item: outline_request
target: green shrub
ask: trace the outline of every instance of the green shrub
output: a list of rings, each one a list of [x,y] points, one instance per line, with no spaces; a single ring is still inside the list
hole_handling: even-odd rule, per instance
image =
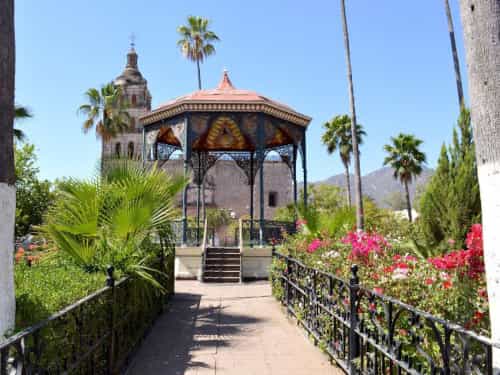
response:
[[[87,273],[59,254],[57,255],[47,257],[29,267],[25,262],[19,262],[15,268],[16,308],[16,330],[22,329],[48,317],[52,314],[101,288],[105,286],[105,273]]]

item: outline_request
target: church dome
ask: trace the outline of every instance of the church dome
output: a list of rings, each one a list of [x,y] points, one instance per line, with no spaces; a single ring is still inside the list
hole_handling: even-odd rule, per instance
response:
[[[122,74],[115,79],[114,82],[117,85],[143,84],[146,82],[138,68],[138,56],[133,46],[132,46],[130,50],[127,55],[127,64]]]

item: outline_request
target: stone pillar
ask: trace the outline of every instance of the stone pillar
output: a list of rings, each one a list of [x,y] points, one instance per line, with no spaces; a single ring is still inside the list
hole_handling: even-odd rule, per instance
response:
[[[252,151],[250,154],[250,174],[249,178],[250,194],[250,204],[249,208],[250,212],[249,211],[250,217],[250,232],[249,237],[250,241],[250,245],[253,246],[253,242],[254,220],[254,175],[255,177],[254,170],[254,154]]]

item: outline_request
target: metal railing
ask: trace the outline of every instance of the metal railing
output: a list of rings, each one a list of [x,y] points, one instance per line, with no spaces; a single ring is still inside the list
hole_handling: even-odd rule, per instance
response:
[[[198,231],[197,225],[190,224],[188,220],[186,231],[186,241],[184,245],[189,246],[200,246],[202,241],[202,237],[204,228],[202,226]],[[178,219],[171,222],[171,228],[173,233],[176,247],[183,245],[183,229],[183,223],[182,219]],[[215,228],[207,228],[207,243],[214,245],[215,241]]]
[[[158,292],[149,284],[128,278],[115,282],[113,275],[113,267],[108,267],[105,287],[54,314],[45,320],[16,334],[0,344],[0,375],[51,374],[71,373],[76,374],[118,374],[127,364],[128,359],[163,309],[166,296]],[[169,292],[173,292],[171,281],[162,276],[160,281]]]
[[[244,244],[252,246],[257,245],[268,245],[282,242],[285,236],[296,233],[296,228],[295,223],[291,222],[270,220],[265,220],[261,222],[260,220],[242,220],[242,232]]]
[[[378,294],[362,286],[357,275],[358,267],[353,265],[351,279],[347,281],[330,274],[307,266],[293,258],[276,253],[273,248],[273,267],[272,276],[273,290],[287,310],[342,369],[349,374],[485,374],[494,375],[492,360],[493,350],[500,350],[500,345],[493,343],[490,339],[466,330],[462,327],[418,310],[393,298]]]

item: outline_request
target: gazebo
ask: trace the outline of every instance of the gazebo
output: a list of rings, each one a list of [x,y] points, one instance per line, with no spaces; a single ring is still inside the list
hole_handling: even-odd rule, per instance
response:
[[[143,160],[148,161],[162,160],[167,161],[175,151],[182,151],[184,176],[188,176],[192,169],[192,181],[197,187],[197,236],[199,240],[200,224],[200,188],[209,169],[222,157],[232,158],[245,174],[249,187],[250,235],[254,230],[254,187],[257,171],[259,174],[259,243],[263,242],[263,229],[265,224],[264,185],[263,165],[268,153],[274,151],[278,153],[282,161],[288,165],[292,176],[294,204],[297,204],[297,153],[301,155],[304,186],[304,204],[307,204],[306,132],[311,118],[294,110],[290,107],[252,91],[236,89],[231,82],[228,73],[224,71],[222,79],[215,89],[196,91],[160,106],[140,118],[143,128]],[[183,191],[182,208],[182,243],[185,244],[187,239],[187,188]]]

